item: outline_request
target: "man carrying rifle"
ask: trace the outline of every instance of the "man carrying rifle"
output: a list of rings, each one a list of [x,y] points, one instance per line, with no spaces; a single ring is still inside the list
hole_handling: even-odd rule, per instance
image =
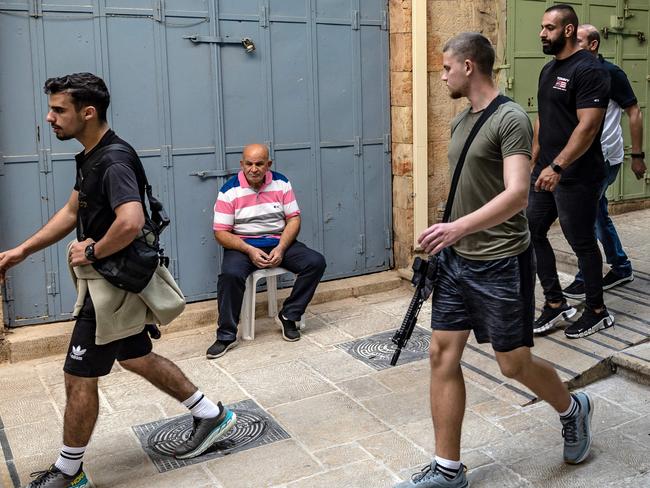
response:
[[[489,40],[477,33],[462,33],[448,41],[443,48],[443,79],[453,99],[467,97],[471,105],[453,120],[448,154],[451,172],[461,166],[455,197],[449,204],[451,212],[449,221],[433,225],[420,234],[419,241],[426,253],[438,254],[438,267],[432,307],[432,331],[430,351],[431,377],[431,409],[435,435],[435,460],[395,488],[463,488],[469,486],[460,456],[461,427],[465,409],[465,388],[460,360],[471,330],[480,343],[491,343],[502,373],[522,383],[555,408],[564,427],[564,458],[567,463],[577,464],[587,457],[591,444],[590,417],[593,409],[590,399],[583,393],[571,396],[553,368],[546,362],[532,355],[535,281],[534,261],[525,213],[529,189],[532,128],[526,112],[511,100],[501,104],[485,121],[470,144],[462,167],[461,152],[474,125],[499,94],[492,77],[495,54]]]

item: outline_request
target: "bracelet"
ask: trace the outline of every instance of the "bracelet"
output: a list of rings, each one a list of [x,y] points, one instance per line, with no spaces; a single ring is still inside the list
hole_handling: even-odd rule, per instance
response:
[[[632,153],[630,154],[631,158],[645,159],[645,154],[643,151],[639,153]]]

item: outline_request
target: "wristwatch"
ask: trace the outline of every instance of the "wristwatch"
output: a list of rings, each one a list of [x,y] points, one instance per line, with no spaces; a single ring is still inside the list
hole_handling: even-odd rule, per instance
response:
[[[94,242],[90,244],[85,248],[85,256],[88,261],[92,262],[96,262],[98,260],[95,256],[95,250],[94,248],[95,244]]]
[[[563,169],[560,165],[554,162],[551,162],[550,165],[551,168],[555,173],[560,174],[562,173]]]
[[[645,158],[645,154],[643,151],[639,153],[632,153],[630,154],[631,158],[636,159],[643,159]]]

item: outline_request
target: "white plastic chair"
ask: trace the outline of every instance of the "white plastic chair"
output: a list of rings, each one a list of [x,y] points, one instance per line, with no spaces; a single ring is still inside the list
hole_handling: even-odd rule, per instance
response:
[[[246,287],[242,307],[239,328],[242,339],[247,340],[253,340],[255,335],[255,312],[256,290],[257,283],[260,279],[265,278],[267,286],[268,308],[268,316],[274,318],[278,315],[277,302],[277,276],[291,272],[281,267],[276,268],[260,269],[250,274],[246,281]],[[300,320],[296,325],[299,330],[305,329],[304,316]]]

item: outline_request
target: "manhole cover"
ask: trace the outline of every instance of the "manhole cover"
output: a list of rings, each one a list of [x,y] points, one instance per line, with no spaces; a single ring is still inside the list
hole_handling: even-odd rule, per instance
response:
[[[390,367],[390,362],[396,347],[392,340],[395,331],[387,331],[375,335],[337,345],[337,347],[347,352],[354,357],[377,370],[381,370]],[[430,332],[416,326],[406,346],[402,350],[397,364],[399,365],[423,359],[428,358],[428,351],[430,343]]]
[[[183,440],[189,436],[192,426],[192,418],[189,414],[169,419],[165,419],[132,427],[144,449],[160,473],[255,447],[290,438],[289,434],[271,417],[252,400],[245,400],[228,407],[237,414],[237,423],[227,436],[199,457],[186,460],[178,460],[173,457],[174,448]]]

